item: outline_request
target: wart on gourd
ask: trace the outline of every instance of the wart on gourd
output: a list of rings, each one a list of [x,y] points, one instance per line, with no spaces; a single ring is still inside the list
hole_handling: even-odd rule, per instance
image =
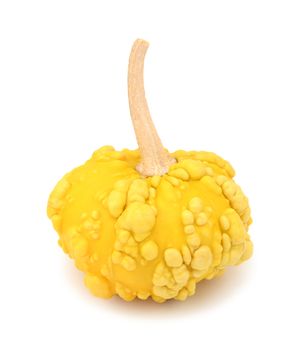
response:
[[[131,50],[128,72],[128,91],[131,116],[139,148],[135,150],[116,151],[112,146],[105,146],[95,151],[90,160],[64,176],[49,196],[47,212],[59,237],[60,247],[75,261],[76,267],[85,273],[85,284],[95,296],[109,298],[116,294],[128,301],[138,298],[144,300],[150,297],[158,303],[171,299],[184,300],[195,293],[196,283],[204,279],[209,280],[222,274],[227,266],[239,264],[251,257],[253,248],[248,232],[251,221],[248,199],[233,179],[235,172],[229,163],[212,152],[179,150],[170,154],[163,146],[152,121],[145,97],[143,82],[143,65],[148,43],[143,40],[136,40]]]

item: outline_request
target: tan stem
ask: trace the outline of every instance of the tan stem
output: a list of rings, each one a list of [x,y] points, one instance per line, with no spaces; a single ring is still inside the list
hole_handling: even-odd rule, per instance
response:
[[[150,114],[145,96],[143,75],[145,54],[149,45],[146,41],[139,39],[134,42],[130,55],[128,70],[128,92],[130,112],[141,156],[141,161],[136,168],[140,174],[144,176],[163,175],[168,171],[169,166],[175,162],[164,148],[155,128]]]

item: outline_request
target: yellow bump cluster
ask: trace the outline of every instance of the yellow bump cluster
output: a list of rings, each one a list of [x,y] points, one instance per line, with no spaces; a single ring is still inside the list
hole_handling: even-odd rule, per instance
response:
[[[191,264],[192,268],[196,270],[206,272],[209,268],[211,266],[212,260],[212,255],[211,251],[208,246],[203,245],[198,249],[195,251]]]
[[[169,248],[165,250],[164,255],[165,261],[168,267],[177,267],[181,266],[183,261],[181,253],[176,249],[174,248]]]
[[[196,284],[203,279],[209,280],[222,274],[227,266],[236,265],[246,260],[252,255],[253,247],[248,234],[248,228],[252,221],[247,197],[233,180],[234,170],[228,162],[210,152],[176,151],[170,155],[178,161],[170,167],[168,173],[162,176],[143,177],[135,169],[140,160],[139,150],[127,150],[117,151],[111,146],[105,146],[96,151],[86,163],[67,174],[60,180],[50,195],[48,203],[47,213],[59,235],[59,245],[75,261],[76,267],[85,273],[85,284],[96,297],[109,298],[116,294],[128,301],[138,298],[144,300],[150,297],[155,301],[160,303],[170,299],[184,300],[195,293]]]
[[[141,254],[144,259],[148,261],[154,260],[158,255],[158,250],[159,252],[158,246],[154,241],[150,240],[149,240],[141,246]]]
[[[158,245],[153,241],[148,241],[140,245],[150,234],[155,222],[156,210],[147,202],[151,192],[151,204],[155,195],[155,189],[149,187],[147,181],[143,179],[136,179],[131,182],[120,180],[114,184],[114,188],[110,194],[120,190],[122,197],[118,197],[119,203],[114,202],[112,209],[110,207],[110,195],[107,203],[107,207],[111,215],[114,216],[113,208],[121,208],[121,212],[117,212],[116,218],[118,219],[115,225],[116,233],[116,239],[114,245],[114,249],[111,256],[111,260],[113,264],[119,265],[127,271],[134,271],[137,266],[136,259],[140,257],[145,258],[141,262],[142,266],[146,264],[146,261],[150,261],[156,258],[158,254]],[[123,205],[122,198],[126,199]]]

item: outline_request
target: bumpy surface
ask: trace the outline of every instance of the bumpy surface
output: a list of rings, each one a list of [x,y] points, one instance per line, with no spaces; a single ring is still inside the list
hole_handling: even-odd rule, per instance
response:
[[[116,294],[128,301],[137,297],[144,300],[151,296],[156,302],[163,302],[168,299],[184,300],[195,292],[196,283],[203,279],[210,279],[223,273],[226,266],[236,265],[248,259],[252,254],[253,247],[247,232],[251,219],[248,201],[240,188],[232,179],[234,171],[228,162],[212,153],[180,150],[171,154],[177,161],[164,176],[143,177],[134,169],[140,160],[139,150],[128,150],[116,151],[110,146],[105,146],[96,151],[88,162],[67,174],[60,180],[51,194],[48,203],[48,215],[59,235],[59,243],[65,253],[75,260],[76,267],[85,273],[85,283],[92,293],[98,297],[109,298]]]

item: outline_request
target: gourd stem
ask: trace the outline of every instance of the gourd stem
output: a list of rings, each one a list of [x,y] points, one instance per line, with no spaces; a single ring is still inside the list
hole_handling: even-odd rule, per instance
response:
[[[138,38],[134,43],[130,54],[128,70],[128,93],[130,112],[141,156],[141,161],[136,168],[141,175],[145,176],[164,175],[168,170],[169,166],[175,162],[164,148],[155,128],[150,114],[145,96],[143,75],[145,54],[149,45],[148,42]]]

